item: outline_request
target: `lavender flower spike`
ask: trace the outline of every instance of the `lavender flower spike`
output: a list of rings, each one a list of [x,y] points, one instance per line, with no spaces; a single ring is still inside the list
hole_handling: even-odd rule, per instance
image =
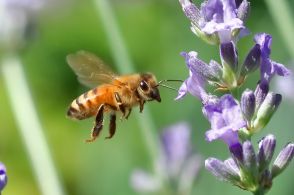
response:
[[[190,137],[191,131],[190,126],[185,122],[181,122],[174,125],[168,127],[164,129],[161,138],[161,146],[160,151],[162,151],[161,155],[157,160],[158,167],[163,175],[163,178],[167,180],[166,182],[175,184],[178,192],[190,191],[194,180],[197,175],[200,168],[200,162],[201,160],[199,155],[192,153],[192,146],[190,141]],[[145,172],[141,170],[137,170],[133,172],[131,179],[131,184],[134,189],[139,192],[157,192],[162,186],[162,178],[157,178],[158,174],[154,175]]]
[[[240,107],[233,97],[232,95],[225,95],[220,98],[218,102],[214,102],[206,104],[203,109],[204,114],[211,123],[211,129],[206,132],[206,138],[209,142],[217,139],[221,139],[230,146],[235,144],[239,142],[238,139],[238,132],[241,128],[246,126],[246,122],[243,118]]]
[[[260,66],[261,81],[265,81],[270,82],[271,78],[276,74],[280,76],[286,76],[290,74],[290,70],[289,70],[282,64],[275,62],[270,59],[271,47],[272,38],[269,34],[263,33],[259,33],[261,34],[256,34],[254,39],[257,45],[258,44],[260,46],[261,52],[261,68]]]
[[[227,181],[243,189],[254,193],[255,194],[261,194],[257,192],[266,192],[272,187],[272,183],[273,179],[285,169],[292,159],[294,155],[294,144],[290,143],[282,150],[273,164],[271,170],[269,166],[273,155],[275,147],[275,139],[273,135],[268,135],[259,142],[259,148],[258,155],[255,154],[253,145],[252,145],[251,141],[247,140],[242,144],[238,143],[230,146],[231,157],[223,162],[220,160],[213,158],[208,158],[205,162],[205,167],[216,176],[219,180]]]
[[[0,13],[0,39],[1,47],[4,47],[6,49],[15,49],[14,47],[18,48],[23,42],[27,35],[28,28],[32,28],[31,22],[32,16],[38,11],[42,8],[45,3],[45,0],[1,0],[0,5],[1,10]]]
[[[7,183],[7,180],[6,169],[3,163],[0,162],[0,195],[2,191],[3,190]]]
[[[192,31],[198,36],[209,43],[214,44],[229,42],[234,39],[242,29],[245,29],[242,19],[243,21],[245,19],[249,9],[249,3],[245,0],[241,4],[236,4],[235,0],[209,0],[201,4],[201,9],[197,8],[191,1],[187,0],[179,0],[182,6],[183,10],[186,15],[190,20],[192,25]]]
[[[192,146],[190,141],[190,137],[191,131],[190,126],[185,122],[181,122],[166,128],[163,131],[161,138],[162,147],[164,155],[163,158],[164,162],[162,163],[166,164],[165,169],[167,169],[166,171],[169,175],[170,176],[168,177],[177,178],[185,168],[182,166],[188,163],[189,159],[194,159],[194,166],[200,167],[196,164],[199,164],[199,157],[197,161],[193,156],[195,156],[192,152]],[[198,168],[194,174],[194,178],[197,173]],[[190,167],[192,168],[190,171],[194,168]]]

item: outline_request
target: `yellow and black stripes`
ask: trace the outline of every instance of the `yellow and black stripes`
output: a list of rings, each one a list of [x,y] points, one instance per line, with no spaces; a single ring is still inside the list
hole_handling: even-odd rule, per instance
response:
[[[72,102],[69,109],[68,110],[67,115],[72,118],[81,119],[83,119],[90,116],[92,114],[93,110],[96,110],[96,108],[95,104],[97,104],[97,100],[96,99],[98,91],[97,87],[96,89],[95,87],[94,89],[84,93],[84,94],[81,95]]]

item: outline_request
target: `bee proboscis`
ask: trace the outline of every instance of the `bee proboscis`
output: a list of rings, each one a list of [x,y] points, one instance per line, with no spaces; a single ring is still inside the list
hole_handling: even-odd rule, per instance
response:
[[[110,113],[109,134],[106,138],[112,138],[116,130],[116,112],[122,112],[122,118],[128,119],[134,106],[139,106],[141,112],[143,111],[145,102],[155,100],[161,103],[161,99],[158,87],[160,83],[158,83],[155,76],[151,73],[142,73],[123,75],[120,76],[115,74],[104,64],[102,60],[92,53],[85,51],[79,51],[76,53],[67,55],[67,61],[69,65],[73,70],[82,84],[93,88],[76,98],[71,104],[66,114],[71,118],[80,120],[95,116],[95,123],[91,133],[91,137],[85,141],[88,142],[93,142],[99,135],[103,127],[104,113]]]

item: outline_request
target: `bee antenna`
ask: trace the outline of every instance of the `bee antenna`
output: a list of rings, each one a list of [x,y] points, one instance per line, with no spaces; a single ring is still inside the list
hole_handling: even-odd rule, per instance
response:
[[[177,79],[165,79],[167,80],[163,80],[159,81],[157,85],[156,84],[156,88],[157,86],[161,86],[175,91],[179,91],[178,90],[174,88],[164,84],[161,83],[166,82],[185,82],[183,80]]]
[[[175,91],[179,91],[178,90],[172,87],[159,83],[158,84],[157,86],[161,86]]]
[[[158,82],[158,86],[159,85],[164,82],[185,82],[183,80],[177,79],[165,79],[167,80],[162,80]]]

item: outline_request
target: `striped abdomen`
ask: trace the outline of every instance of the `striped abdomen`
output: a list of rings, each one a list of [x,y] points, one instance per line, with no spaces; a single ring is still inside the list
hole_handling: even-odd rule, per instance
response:
[[[107,88],[103,89],[103,87],[97,87],[81,95],[72,102],[68,110],[67,114],[69,117],[81,120],[92,116],[96,114],[100,105],[104,103],[105,103],[105,99],[110,99],[106,97],[108,93]]]

